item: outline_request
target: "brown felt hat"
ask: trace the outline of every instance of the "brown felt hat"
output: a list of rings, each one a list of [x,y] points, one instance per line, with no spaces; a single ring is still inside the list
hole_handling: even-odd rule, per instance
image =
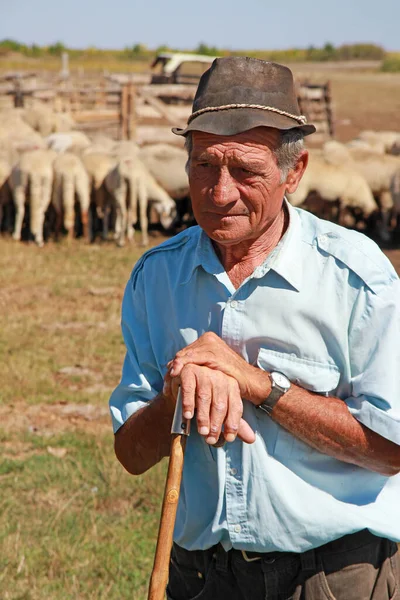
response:
[[[201,76],[194,100],[191,114],[186,129],[172,128],[173,133],[184,136],[189,132],[195,130],[213,134],[231,136],[259,126],[265,126],[285,130],[296,128],[302,131],[305,136],[317,131],[313,124],[306,124],[306,118],[300,114],[291,69],[279,64],[247,57],[226,57],[215,59],[210,68]]]

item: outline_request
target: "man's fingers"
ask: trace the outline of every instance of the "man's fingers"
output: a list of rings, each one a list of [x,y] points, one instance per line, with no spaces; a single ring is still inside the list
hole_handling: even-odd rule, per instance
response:
[[[209,434],[205,441],[212,446],[217,443],[220,435],[222,426],[226,418],[228,407],[228,394],[225,387],[217,384],[213,388],[212,401],[210,413],[210,429]]]
[[[170,374],[174,377],[179,376],[184,366],[188,364],[195,364],[201,366],[205,365],[209,366],[210,362],[210,357],[208,352],[201,352],[194,350],[188,350],[180,356],[176,356],[170,363]]]
[[[208,436],[210,429],[210,409],[212,398],[212,384],[206,375],[205,378],[203,373],[198,371],[197,384],[198,385],[196,393],[196,415],[198,431],[201,436]]]
[[[243,402],[240,395],[239,387],[236,381],[230,378],[230,383],[228,407],[224,425],[224,437],[227,442],[233,442],[237,435],[239,430],[240,419],[243,413]]]
[[[183,370],[181,374],[180,380],[182,400],[182,409],[183,415],[185,419],[191,419],[193,416],[195,407],[196,399],[196,390],[197,386],[196,377],[194,371],[190,367]],[[173,381],[178,381],[178,378],[173,378]]]
[[[249,444],[254,443],[256,438],[254,432],[251,428],[249,424],[242,418],[240,421],[238,432],[238,437],[244,442]]]

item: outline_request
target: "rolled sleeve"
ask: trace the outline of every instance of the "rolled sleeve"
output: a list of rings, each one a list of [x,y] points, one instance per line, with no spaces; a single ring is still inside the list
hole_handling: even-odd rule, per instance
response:
[[[126,347],[126,353],[123,365],[121,380],[110,397],[109,404],[113,427],[115,433],[131,415],[144,406],[161,391],[163,382],[160,373],[157,368],[148,330],[144,279],[142,269],[138,273],[134,270],[125,290],[122,306],[122,315],[121,326],[123,337]]]
[[[367,427],[400,446],[400,283],[397,279],[384,286],[377,295],[367,288],[361,292],[354,312],[349,336],[352,394],[346,400],[349,410],[354,417]]]

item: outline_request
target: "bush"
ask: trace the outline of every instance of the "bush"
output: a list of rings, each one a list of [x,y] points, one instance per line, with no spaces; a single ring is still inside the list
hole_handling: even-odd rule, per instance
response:
[[[55,44],[48,46],[47,50],[50,55],[57,56],[61,56],[61,54],[67,50],[67,49],[62,42],[56,42]]]
[[[382,72],[400,72],[400,55],[398,56],[392,56],[386,57],[382,63],[381,68]]]
[[[202,55],[211,56],[217,56],[219,53],[218,48],[214,46],[208,46],[204,43],[200,43],[196,49],[195,48],[194,53]]]

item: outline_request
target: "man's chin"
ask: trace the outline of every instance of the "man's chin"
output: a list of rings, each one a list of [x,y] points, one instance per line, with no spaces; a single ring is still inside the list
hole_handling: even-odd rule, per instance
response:
[[[211,229],[205,230],[206,234],[215,242],[221,244],[234,244],[239,243],[251,237],[251,231],[239,232],[235,229],[225,228],[217,228],[213,229],[209,228]]]

